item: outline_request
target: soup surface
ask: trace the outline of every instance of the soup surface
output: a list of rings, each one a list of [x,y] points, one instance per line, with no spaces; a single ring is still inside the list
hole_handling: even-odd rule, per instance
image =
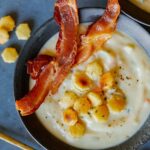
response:
[[[93,55],[85,62],[73,67],[70,73],[59,88],[58,92],[55,95],[46,97],[45,101],[36,112],[38,118],[48,131],[58,138],[66,143],[79,148],[86,148],[90,149],[105,148],[111,147],[119,144],[128,139],[139,130],[148,117],[150,112],[150,60],[145,52],[134,40],[118,30],[113,34],[112,38],[107,41],[100,50],[95,51]],[[45,43],[40,52],[41,54],[45,54],[55,55],[55,48],[58,37],[57,33]],[[103,84],[105,81],[105,90],[100,92],[97,88],[99,83]],[[84,33],[88,25],[86,24],[80,26],[80,32]],[[81,126],[78,126],[78,130],[73,126],[77,119],[79,123],[82,122]],[[69,117],[65,114],[75,110],[76,113]],[[72,97],[72,99],[76,99],[76,101],[66,101],[68,95]],[[34,80],[30,79],[30,90],[34,84]],[[78,101],[82,99],[86,100],[83,105]],[[99,92],[105,93],[102,95],[95,95]],[[74,117],[78,112],[78,118]]]
[[[149,13],[150,13],[150,0],[129,0],[137,6]]]

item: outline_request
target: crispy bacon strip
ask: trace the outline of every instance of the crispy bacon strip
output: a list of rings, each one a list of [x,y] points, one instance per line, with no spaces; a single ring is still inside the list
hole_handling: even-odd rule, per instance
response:
[[[31,114],[37,110],[42,103],[43,102],[45,97],[48,95],[49,91],[49,90],[54,79],[55,71],[56,70],[58,69],[58,64],[55,62],[53,61],[49,63],[41,73],[38,79],[37,80],[35,85],[31,91],[21,99],[16,101],[16,106],[17,110],[19,110],[22,116],[30,115]]]
[[[101,47],[104,43],[106,41],[110,38],[112,37],[112,33],[115,31],[116,27],[117,19],[120,13],[120,6],[118,2],[118,0],[108,0],[107,6],[105,11],[102,17],[95,23],[90,26],[86,34],[87,35],[82,36],[81,40],[81,44],[78,50],[78,52],[76,60],[76,64],[77,64],[81,63],[85,61],[90,57],[94,50],[97,50],[101,48]]]
[[[78,19],[78,11],[76,3],[76,0],[60,0],[55,4],[55,11],[54,13],[55,19],[60,26],[59,38],[56,47],[56,58],[60,65],[66,63],[66,58],[68,58],[71,60],[72,60],[72,56],[76,55],[76,42],[77,38],[73,38],[76,37],[77,37],[78,27],[79,22]],[[72,49],[72,53],[70,53],[69,49]],[[66,2],[68,1],[68,5],[66,5]],[[74,33],[72,30],[72,29],[75,29]],[[68,39],[70,39],[69,43],[68,40]],[[75,47],[71,47],[74,46],[75,46]],[[76,25],[76,29],[75,28]]]
[[[43,55],[41,54],[39,55],[35,58],[33,60],[29,60],[27,63],[27,74],[28,74],[33,78],[31,79],[36,79],[40,76],[39,75],[45,67],[51,60],[52,62],[53,57],[48,55]]]
[[[54,94],[57,90],[59,86],[63,81],[69,72],[75,61],[75,59],[77,52],[77,45],[78,25],[78,18],[76,0],[58,0],[55,5],[55,18],[61,27],[60,35],[59,38],[56,49],[57,49],[56,58],[56,60],[49,63],[40,74],[38,80],[37,78],[36,84],[33,88],[26,96],[21,99],[16,101],[16,108],[20,111],[22,116],[29,115],[36,111],[49,93],[50,91],[50,94]]]

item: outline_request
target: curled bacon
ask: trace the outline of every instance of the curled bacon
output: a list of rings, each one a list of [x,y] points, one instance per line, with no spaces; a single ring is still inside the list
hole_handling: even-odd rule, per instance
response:
[[[115,31],[116,27],[117,19],[120,13],[120,6],[118,2],[118,0],[108,0],[107,6],[105,11],[102,17],[95,23],[90,26],[86,34],[87,35],[82,36],[81,41],[80,48],[79,46],[78,53],[76,59],[76,64],[77,64],[81,63],[85,61],[90,57],[94,50],[96,50],[100,49],[102,45],[103,45],[105,41],[112,37],[112,33]]]
[[[31,91],[21,99],[16,101],[16,106],[17,110],[19,110],[22,116],[30,115],[31,114],[37,110],[42,103],[43,102],[45,97],[48,95],[49,91],[49,90],[54,79],[55,71],[56,69],[57,71],[58,66],[56,62],[53,61],[49,63],[41,73],[38,78],[35,85]]]
[[[54,15],[55,19],[60,26],[59,38],[56,47],[56,58],[60,65],[66,63],[66,58],[69,58],[69,62],[70,60],[72,61],[73,59],[71,58],[75,56],[73,55],[76,55],[76,48],[77,50],[76,44],[77,40],[78,24],[79,24],[78,17],[78,11],[76,3],[76,0],[58,0],[56,4],[55,5],[55,10]],[[68,1],[68,5],[65,5],[66,1]],[[71,54],[69,50],[73,50],[71,52]],[[76,31],[71,31],[74,29]],[[69,43],[68,40],[68,39],[70,39]],[[74,46],[76,47],[73,47]]]
[[[78,18],[76,0],[58,0],[55,5],[55,18],[61,27],[60,35],[59,38],[56,49],[57,50],[56,55],[56,60],[49,62],[40,74],[33,89],[25,96],[21,99],[16,101],[16,107],[20,112],[22,116],[29,115],[36,111],[44,100],[48,93],[53,94],[56,92],[59,86],[63,81],[69,72],[71,68],[75,61],[75,59],[77,52],[77,45],[78,25]]]
[[[41,72],[50,61],[52,61],[53,57],[52,57],[48,55],[41,55],[43,54],[39,55],[35,58],[33,60],[29,60],[27,63],[27,74],[28,74],[33,78],[31,79],[36,79],[40,76],[39,75]]]

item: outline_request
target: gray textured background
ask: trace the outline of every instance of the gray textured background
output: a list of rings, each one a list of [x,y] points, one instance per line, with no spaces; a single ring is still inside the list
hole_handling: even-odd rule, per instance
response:
[[[0,111],[0,131],[14,137],[15,138],[31,146],[35,149],[42,150],[42,148],[32,139],[24,128],[18,117],[17,113],[15,109],[13,94],[13,76],[14,72],[15,64],[5,64],[0,56]],[[29,22],[29,24],[33,32],[41,25],[47,20],[53,16],[53,7],[55,0],[0,0],[0,17],[11,14],[15,19],[17,25],[22,22]],[[8,46],[12,46],[16,47],[18,51],[22,51],[21,50],[26,41],[18,41],[14,32],[11,33],[11,38],[9,42],[3,46],[0,46],[0,54],[4,48]],[[2,141],[0,141],[0,150],[17,150],[17,148]],[[78,1],[79,7],[87,7],[92,5],[89,4],[89,0],[80,0]],[[96,1],[91,0],[93,1],[93,6],[98,6],[99,2],[103,4],[105,4],[106,0],[94,0]]]

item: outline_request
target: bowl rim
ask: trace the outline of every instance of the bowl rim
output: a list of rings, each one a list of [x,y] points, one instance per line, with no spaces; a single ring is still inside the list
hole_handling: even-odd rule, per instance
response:
[[[54,18],[52,18],[48,20],[44,23],[37,29],[34,31],[30,38],[25,45],[24,48],[23,48],[18,60],[17,61],[15,69],[14,78],[14,99],[16,102],[16,96],[15,92],[16,88],[16,83],[15,83],[17,79],[16,80],[17,74],[17,67],[18,65],[24,50],[25,50],[27,46],[30,42],[30,40],[31,42],[33,37],[34,39],[34,35],[35,37],[37,33],[38,35],[38,31],[39,33],[42,27],[43,29],[43,27],[48,25],[50,22],[54,21]],[[22,124],[28,133],[29,133],[30,137],[32,137],[37,143],[38,144],[43,148],[46,149],[47,147],[43,145],[41,141],[35,137],[29,128],[29,126],[28,128],[24,120],[24,116],[23,118],[17,110],[16,109],[19,119],[20,117],[20,120]],[[124,143],[127,142],[137,134],[139,130],[141,130],[140,128],[137,132],[128,139],[124,141],[119,144],[115,145],[112,147],[104,148],[106,149],[115,148],[113,147],[119,146]],[[79,11],[79,13],[85,10],[93,9],[97,10],[104,9],[101,7],[93,7],[91,8],[87,7],[83,7],[85,8],[80,8]],[[60,140],[56,137],[50,133],[48,134],[51,134],[55,139],[59,140],[58,141],[70,146],[71,145],[67,144]],[[73,148],[78,149],[77,147],[71,146],[71,150]],[[135,22],[141,29],[142,27]],[[142,30],[144,30],[148,33],[145,29]],[[132,20],[129,18],[128,18],[128,19]],[[125,17],[124,14],[123,16]],[[134,22],[133,19],[132,21]],[[142,126],[141,129],[143,126],[142,124]]]
[[[128,0],[119,0],[120,6],[121,4],[122,11],[125,15],[137,22],[148,27],[150,27],[150,19],[147,18],[150,18],[150,13],[147,12],[137,6]],[[135,13],[137,12],[138,10],[138,13]],[[136,12],[135,11],[136,9]]]
[[[17,73],[17,66],[20,61],[20,56],[21,58],[22,53],[26,47],[26,45],[28,45],[33,37],[40,31],[43,26],[45,26],[53,20],[54,19],[53,17],[51,18],[46,21],[35,30],[31,35],[29,39],[25,44],[22,49],[18,59],[17,59],[14,73],[13,86],[13,92],[14,102],[16,102],[16,96],[15,89],[16,91],[15,87],[16,89],[16,85],[15,81],[16,83]],[[17,117],[18,117],[21,124],[32,139],[39,145],[44,149],[46,150],[46,147],[32,134],[30,130],[26,125],[24,121],[23,116],[21,116],[19,112],[15,107],[15,109],[17,112]]]

